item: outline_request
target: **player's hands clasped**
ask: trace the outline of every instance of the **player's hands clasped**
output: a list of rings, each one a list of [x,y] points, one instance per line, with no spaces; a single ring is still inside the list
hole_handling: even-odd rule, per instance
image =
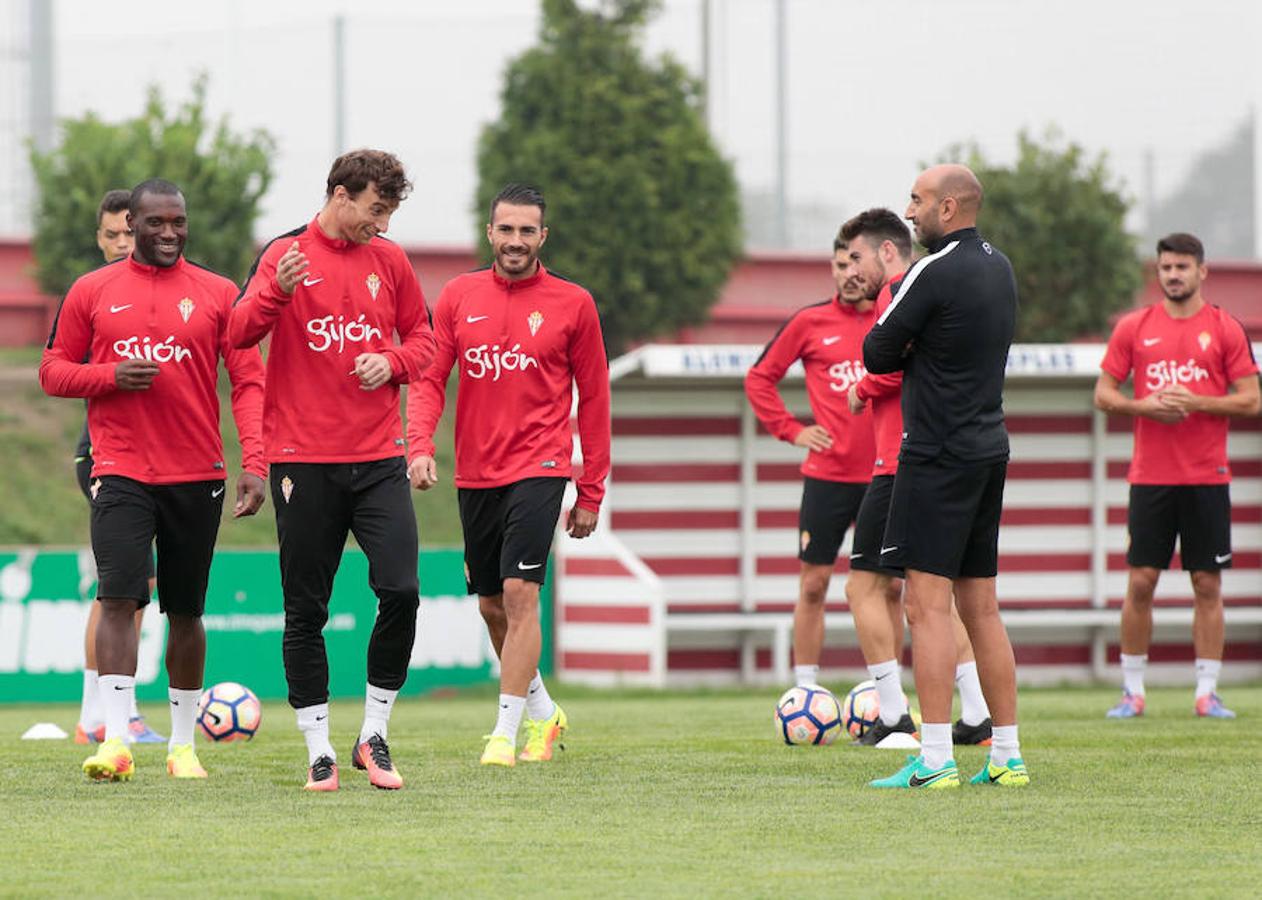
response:
[[[572,538],[581,539],[590,535],[596,529],[598,518],[598,513],[576,506],[569,511],[566,524],[566,531]]]
[[[1160,404],[1165,408],[1171,410],[1177,410],[1185,416],[1190,413],[1198,411],[1198,405],[1200,401],[1200,396],[1190,391],[1185,385],[1176,383],[1164,389],[1156,395]]]
[[[362,390],[373,390],[387,383],[394,373],[389,360],[386,356],[376,353],[363,353],[356,356],[351,374],[360,378]]]
[[[822,425],[812,425],[804,428],[793,440],[793,444],[800,447],[804,447],[815,452],[824,452],[832,448],[832,437]]]
[[[292,294],[297,284],[301,280],[309,265],[309,259],[300,251],[298,242],[295,240],[277,263],[276,280],[281,290],[286,294]]]
[[[233,513],[234,519],[254,515],[261,508],[265,501],[266,493],[264,480],[257,475],[247,472],[243,472],[237,481],[237,495]]]
[[[1168,389],[1162,392],[1150,394],[1136,402],[1135,413],[1165,424],[1177,424],[1186,418],[1187,412],[1183,407],[1187,401],[1171,395],[1175,389]],[[1186,388],[1179,386],[1180,390],[1189,393]]]
[[[120,390],[135,391],[141,391],[149,389],[160,368],[158,363],[153,361],[136,359],[126,359],[116,364],[114,372],[115,384]]]
[[[412,487],[422,491],[427,490],[436,484],[438,479],[435,459],[431,456],[419,455],[409,465],[407,471]]]

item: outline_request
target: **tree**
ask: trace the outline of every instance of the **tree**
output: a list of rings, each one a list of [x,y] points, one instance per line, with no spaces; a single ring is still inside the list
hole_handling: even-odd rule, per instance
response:
[[[205,117],[206,77],[195,78],[189,99],[171,116],[157,87],[152,87],[141,116],[118,123],[106,123],[91,113],[62,122],[61,144],[44,154],[32,149],[31,158],[39,195],[35,213],[34,251],[38,283],[46,293],[63,295],[76,278],[102,263],[93,237],[99,200],[108,189],[129,188],[149,178],[160,177],[178,184],[187,199],[189,219],[189,258],[238,281],[243,278],[255,254],[253,232],[260,200],[270,184],[274,140],[263,130],[240,137],[229,130],[226,119],[212,127]]]
[[[478,149],[477,234],[481,246],[490,201],[506,182],[525,182],[542,189],[547,199],[550,234],[543,254],[548,266],[588,287],[597,302],[609,352],[618,353],[629,343],[703,321],[741,250],[739,197],[732,167],[716,150],[701,115],[701,86],[669,57],[647,63],[637,43],[644,22],[657,5],[656,0],[606,0],[605,13],[582,11],[574,0],[544,0],[540,43],[510,63],[505,74],[500,119],[484,128]]]
[[[1144,251],[1155,255],[1155,244],[1159,238],[1172,232],[1191,232],[1201,238],[1211,258],[1248,259],[1255,255],[1254,220],[1254,142],[1255,124],[1250,115],[1222,142],[1202,152],[1190,168],[1178,188],[1156,205],[1146,229]]]
[[[1020,300],[1016,340],[1028,342],[1058,342],[1106,332],[1111,313],[1130,306],[1143,282],[1135,241],[1123,225],[1130,204],[1109,172],[1104,155],[1089,160],[1083,148],[1075,144],[1063,145],[1058,133],[1050,129],[1041,145],[1024,132],[1019,133],[1017,163],[1011,168],[988,163],[975,145],[950,151],[944,159],[965,160],[983,183],[984,199],[978,222],[983,235],[1010,258],[1016,275]]]

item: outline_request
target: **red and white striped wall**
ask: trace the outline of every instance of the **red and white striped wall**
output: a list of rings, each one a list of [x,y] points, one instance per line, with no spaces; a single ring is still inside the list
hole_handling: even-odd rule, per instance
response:
[[[554,580],[555,633],[556,637],[555,669],[562,679],[600,685],[663,685],[666,676],[665,605],[661,579],[610,530],[608,509],[604,510],[597,530],[584,540],[571,540],[560,527],[555,541],[558,572]],[[572,484],[563,503],[567,509],[574,503],[575,495]]]
[[[647,682],[782,678],[784,665],[772,629],[732,627],[740,622],[763,622],[791,612],[798,589],[797,532],[801,450],[773,439],[758,426],[745,401],[740,380],[759,347],[647,347],[613,363],[613,468],[603,531],[609,543],[562,541],[558,641],[560,669],[569,677],[592,681],[641,680]],[[1126,469],[1131,450],[1130,420],[1110,420],[1092,408],[1092,389],[1103,347],[1014,347],[1005,401],[1012,448],[1000,542],[999,596],[1009,618],[1022,675],[1027,681],[1101,676],[1117,654],[1116,618],[1102,611],[1120,607],[1126,584]],[[1234,422],[1228,446],[1232,469],[1234,567],[1222,576],[1228,623],[1228,673],[1256,676],[1262,667],[1262,419]],[[845,613],[843,589],[848,546],[842,549],[828,598],[841,632],[830,636],[825,668],[858,670],[863,664]],[[1190,628],[1172,611],[1169,626],[1158,622],[1153,661],[1191,662]],[[1159,607],[1190,608],[1191,584],[1176,562],[1158,587]],[[791,375],[781,387],[790,408],[809,416],[801,380]],[[660,672],[653,667],[646,639],[662,655]],[[707,631],[703,614],[713,615],[716,628]]]

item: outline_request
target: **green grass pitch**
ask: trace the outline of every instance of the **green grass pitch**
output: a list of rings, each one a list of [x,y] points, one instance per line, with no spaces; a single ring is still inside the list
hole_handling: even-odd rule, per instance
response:
[[[340,793],[314,796],[302,792],[306,758],[291,712],[282,702],[266,702],[261,733],[251,744],[198,747],[211,779],[203,783],[174,783],[164,775],[164,746],[139,746],[137,778],[129,784],[88,784],[78,769],[88,751],[69,742],[23,742],[17,736],[36,720],[73,726],[76,706],[0,707],[0,895],[7,896],[673,896],[1257,896],[1262,889],[1262,794],[1258,779],[1262,726],[1262,686],[1227,688],[1224,696],[1242,717],[1234,722],[1197,720],[1189,688],[1152,690],[1146,717],[1132,722],[1104,721],[1103,712],[1117,697],[1114,689],[1025,690],[1022,695],[1022,742],[1034,783],[1024,790],[968,787],[948,792],[876,792],[864,784],[899,767],[902,753],[844,746],[793,749],[775,742],[770,724],[776,691],[648,693],[557,689],[572,722],[566,750],[554,763],[504,770],[479,767],[480,738],[494,722],[493,693],[400,700],[391,725],[391,747],[407,786],[400,792],[376,791],[349,764],[349,749],[363,709],[359,703],[335,703],[331,722],[343,768]],[[979,769],[986,750],[972,747],[956,751],[963,776]],[[166,732],[165,710],[152,707],[152,724]]]

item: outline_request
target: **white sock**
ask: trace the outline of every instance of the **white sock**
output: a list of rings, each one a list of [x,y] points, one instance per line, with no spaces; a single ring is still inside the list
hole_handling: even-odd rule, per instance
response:
[[[1218,680],[1222,666],[1222,661],[1204,658],[1198,658],[1194,661],[1197,681],[1196,686],[1196,699],[1216,692]]]
[[[1021,757],[1018,738],[1018,726],[1014,724],[1009,726],[994,726],[992,730],[992,743],[990,755],[991,761],[997,765],[1003,765],[1012,759]]]
[[[796,686],[808,687],[817,685],[820,666],[817,664],[813,665],[794,665],[794,676]]]
[[[306,741],[310,766],[321,756],[327,756],[336,761],[336,754],[329,740],[329,707],[327,702],[295,710],[298,726]]]
[[[975,660],[957,665],[955,680],[961,701],[961,720],[968,725],[978,725],[991,715],[981,688]]]
[[[138,708],[134,692],[133,691],[129,713],[129,719],[136,719],[140,718],[140,714]]]
[[[99,697],[98,682],[98,671],[86,668],[83,673],[83,689],[79,722],[87,729],[94,728],[103,722],[102,710]]]
[[[493,734],[509,738],[515,744],[517,734],[526,704],[526,698],[502,693],[499,696],[499,712]]]
[[[98,682],[106,729],[105,736],[106,740],[116,738],[126,741],[128,734],[128,713],[134,696],[135,684],[135,676],[117,675],[99,675]]]
[[[539,672],[537,670],[529,685],[526,701],[526,714],[528,718],[536,721],[549,719],[554,713],[556,705],[550,696]]]
[[[168,693],[171,716],[171,734],[168,745],[170,751],[177,746],[194,743],[194,728],[202,689],[177,689],[168,687]]]
[[[940,724],[923,723],[921,727],[921,752],[925,766],[931,769],[939,769],[952,759],[953,752],[951,730],[951,724],[948,722]]]
[[[1123,674],[1124,688],[1130,694],[1144,696],[1144,675],[1148,658],[1147,654],[1135,655],[1121,654],[1120,660]]]
[[[366,741],[375,734],[385,739],[387,735],[388,722],[399,691],[382,689],[368,684],[366,694],[364,719],[359,738],[360,742]]]
[[[900,681],[900,666],[897,658],[866,667],[875,684],[878,695],[879,712],[881,720],[888,726],[894,726],[908,710]]]

